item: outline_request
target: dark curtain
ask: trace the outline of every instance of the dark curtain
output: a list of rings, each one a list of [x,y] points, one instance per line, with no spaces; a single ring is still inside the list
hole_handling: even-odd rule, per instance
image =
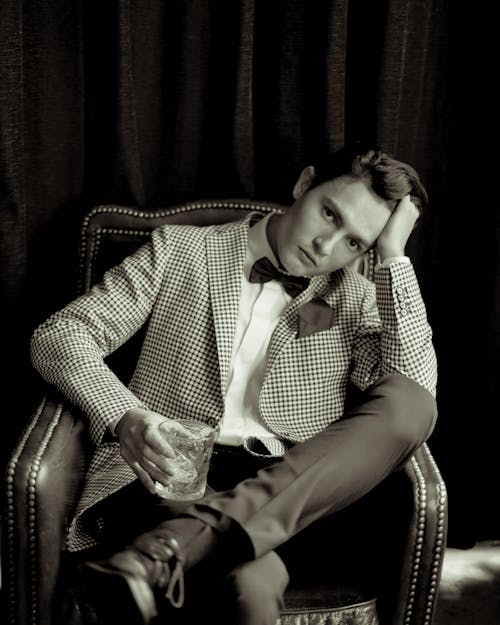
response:
[[[409,244],[434,330],[440,368],[439,401],[440,419],[430,444],[449,488],[450,499],[450,543],[466,546],[481,538],[499,538],[500,518],[494,503],[500,469],[496,448],[500,430],[496,400],[498,384],[498,222],[494,187],[496,170],[487,139],[496,116],[477,68],[488,62],[490,54],[475,28],[479,19],[450,0],[345,0],[317,1],[214,0],[114,1],[110,2],[3,0],[0,5],[0,215],[1,305],[3,317],[2,452],[6,458],[39,396],[41,384],[28,362],[28,341],[34,326],[75,295],[79,226],[84,215],[93,205],[109,202],[135,205],[148,210],[181,200],[222,197],[250,197],[290,203],[293,184],[304,164],[352,139],[373,140],[419,169],[431,197],[430,207]],[[489,22],[483,10],[481,24]]]

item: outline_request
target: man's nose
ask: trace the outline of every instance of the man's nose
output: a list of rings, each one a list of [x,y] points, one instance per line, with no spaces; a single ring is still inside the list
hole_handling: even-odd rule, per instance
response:
[[[342,236],[342,235],[338,229],[337,231],[328,233],[323,233],[316,236],[314,240],[314,246],[317,253],[323,256],[330,256]]]

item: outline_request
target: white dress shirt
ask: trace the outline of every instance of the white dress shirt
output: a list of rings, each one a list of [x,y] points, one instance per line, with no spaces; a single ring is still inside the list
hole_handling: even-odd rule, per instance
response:
[[[226,445],[241,445],[248,437],[269,438],[276,438],[266,427],[260,416],[258,404],[260,392],[264,377],[270,340],[281,315],[292,298],[286,292],[281,283],[273,280],[263,284],[250,282],[249,277],[251,269],[255,261],[265,256],[277,266],[277,261],[268,242],[266,231],[272,212],[260,220],[249,229],[247,251],[242,278],[239,310],[228,377],[228,384],[225,399],[225,409],[218,437],[217,442]]]

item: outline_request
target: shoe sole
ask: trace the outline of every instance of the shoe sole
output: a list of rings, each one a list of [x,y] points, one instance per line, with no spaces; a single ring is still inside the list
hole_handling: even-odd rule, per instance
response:
[[[95,608],[99,617],[98,625],[149,625],[151,621],[157,614],[156,604],[152,590],[145,580],[128,574],[110,569],[95,562],[86,562],[81,569],[84,583],[89,593],[95,600]]]

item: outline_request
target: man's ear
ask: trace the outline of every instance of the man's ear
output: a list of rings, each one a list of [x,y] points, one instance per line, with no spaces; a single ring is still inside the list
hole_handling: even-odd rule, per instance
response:
[[[312,165],[303,169],[303,170],[293,189],[293,196],[295,200],[296,200],[304,194],[311,185],[315,177],[315,169]]]

